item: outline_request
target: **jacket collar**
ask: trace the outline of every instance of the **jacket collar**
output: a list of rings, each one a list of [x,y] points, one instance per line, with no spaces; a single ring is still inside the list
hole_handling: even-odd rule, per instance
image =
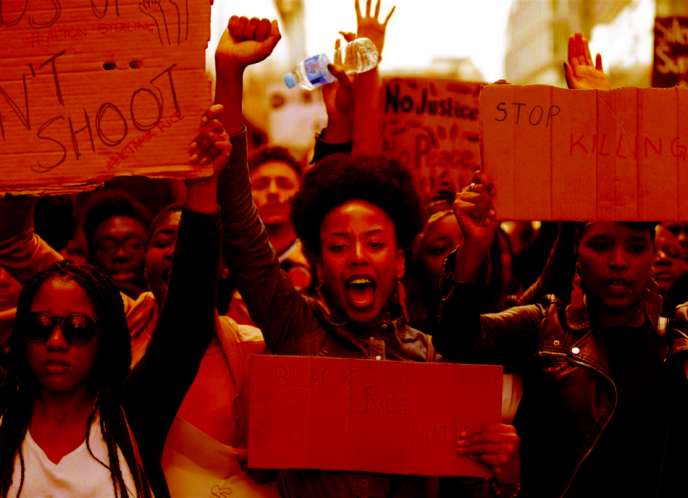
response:
[[[582,308],[573,310],[570,304],[566,306],[566,321],[568,329],[581,332],[573,335],[577,338],[569,347],[569,351],[574,357],[592,364],[610,377],[610,368],[600,331],[591,327],[587,305],[587,300],[584,299]],[[665,335],[668,318],[654,315],[646,317],[658,339],[662,359],[666,356],[667,352]],[[574,350],[579,351],[574,354]]]

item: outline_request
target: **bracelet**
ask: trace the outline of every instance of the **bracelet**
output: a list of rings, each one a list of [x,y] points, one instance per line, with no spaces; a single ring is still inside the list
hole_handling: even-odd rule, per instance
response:
[[[490,489],[493,495],[499,498],[516,498],[521,488],[521,480],[519,480],[514,491],[509,494],[502,493],[497,487],[497,481],[494,479],[490,479]]]

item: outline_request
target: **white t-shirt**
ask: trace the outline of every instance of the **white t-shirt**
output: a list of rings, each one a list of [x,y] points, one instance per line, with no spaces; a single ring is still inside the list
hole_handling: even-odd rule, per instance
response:
[[[24,482],[20,498],[47,498],[88,497],[109,498],[114,497],[113,481],[109,470],[93,458],[89,452],[85,441],[76,449],[62,458],[58,464],[53,463],[33,439],[28,429],[21,447],[25,467]],[[96,416],[90,428],[89,443],[93,455],[105,464],[109,464],[107,446],[102,435],[99,416]],[[136,496],[135,484],[130,470],[119,447],[118,449],[119,465],[130,497]],[[21,463],[17,453],[14,463],[13,482],[9,490],[8,497],[16,498],[21,478]]]

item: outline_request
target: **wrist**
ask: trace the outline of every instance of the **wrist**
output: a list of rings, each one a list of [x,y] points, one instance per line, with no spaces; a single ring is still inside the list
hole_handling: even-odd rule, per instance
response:
[[[513,498],[517,497],[521,488],[521,482],[520,478],[516,483],[510,483],[510,484],[497,481],[496,479],[490,479],[490,489],[493,495],[494,496],[500,498]]]
[[[329,121],[320,138],[325,142],[331,144],[338,144],[351,142],[353,139],[353,131],[354,127],[353,122],[353,117],[340,120],[331,120]]]
[[[221,78],[227,80],[238,77],[242,79],[246,67],[236,62],[235,60],[216,55],[215,58],[216,76],[219,80]]]

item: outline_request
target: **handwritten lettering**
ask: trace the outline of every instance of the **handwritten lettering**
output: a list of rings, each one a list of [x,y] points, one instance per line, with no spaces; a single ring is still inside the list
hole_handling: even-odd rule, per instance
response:
[[[668,137],[653,137],[645,136],[628,138],[624,135],[620,135],[616,144],[615,151],[613,147],[608,145],[608,134],[604,133],[599,136],[595,134],[589,136],[584,134],[579,136],[570,133],[570,157],[574,157],[574,153],[587,154],[598,154],[602,156],[613,156],[623,159],[633,158],[637,160],[639,148],[644,157],[661,156],[681,158],[685,161],[687,157],[687,147],[681,143],[681,137],[674,137],[670,142]],[[667,142],[671,143],[668,149],[663,145]]]
[[[404,416],[411,413],[411,407],[409,406],[407,398],[383,397],[366,396],[362,399],[359,397],[349,396],[349,412],[354,413],[366,414],[389,415],[399,415]]]
[[[425,114],[434,116],[463,119],[471,121],[477,121],[479,116],[479,108],[474,106],[468,105],[453,97],[449,97],[440,100],[432,99],[428,92],[427,88],[423,89],[420,97],[420,101],[416,102],[411,95],[401,95],[401,83],[387,85],[385,92],[385,99],[384,110],[385,114],[413,113],[419,115]]]
[[[455,447],[458,436],[465,428],[464,426],[428,425],[417,426],[415,424],[411,426],[411,438],[412,446],[439,447]]]
[[[532,126],[539,126],[542,122],[545,115],[545,106],[547,110],[545,122],[545,127],[549,127],[552,119],[561,113],[561,107],[557,105],[544,106],[538,105],[534,105],[530,110],[524,109],[524,117],[527,113],[527,118],[522,119],[524,124],[526,121]],[[503,122],[509,117],[509,113],[506,102],[499,102],[495,109],[501,114],[493,119],[496,121]],[[515,112],[515,125],[521,124],[521,112],[523,107],[528,107],[529,103],[519,102],[510,102],[513,108],[511,112]]]
[[[353,389],[353,377],[355,370],[348,371],[341,369],[339,376],[328,367],[320,368],[312,367],[310,372],[298,371],[295,366],[290,368],[280,365],[276,365],[274,369],[274,378],[273,385],[277,387],[317,388],[330,390],[335,389]]]

